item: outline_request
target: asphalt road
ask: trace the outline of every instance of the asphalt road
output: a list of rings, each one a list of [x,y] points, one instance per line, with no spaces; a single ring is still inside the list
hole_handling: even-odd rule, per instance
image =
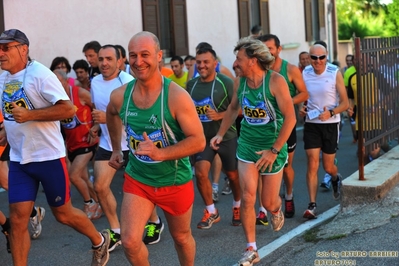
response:
[[[192,226],[193,234],[197,244],[196,265],[202,266],[211,265],[234,265],[240,257],[246,246],[242,227],[234,227],[230,225],[232,214],[232,195],[220,195],[220,201],[215,205],[219,210],[222,219],[219,223],[215,224],[209,230],[201,230],[196,228],[196,224],[201,220],[204,207],[201,197],[196,189],[196,195],[192,220]],[[42,223],[43,231],[40,237],[36,240],[32,241],[29,256],[29,265],[58,265],[62,266],[77,265],[89,265],[91,261],[90,243],[88,239],[66,226],[57,223],[51,213],[43,193],[39,191],[36,203],[40,206],[44,206],[47,210],[45,218]],[[303,147],[302,136],[302,131],[298,129],[298,142],[294,160],[295,177],[294,194],[296,213],[294,217],[286,220],[285,224],[280,232],[273,232],[270,226],[257,226],[257,247],[261,248],[306,221],[302,216],[309,202],[306,185],[306,159]],[[352,143],[352,137],[349,124],[346,120],[340,141],[339,150],[337,154],[339,171],[344,178],[353,173],[357,168],[356,145]],[[166,225],[161,241],[157,244],[148,246],[150,254],[150,265],[178,265],[178,260],[170,234]],[[326,192],[319,189],[317,211],[321,213],[337,205],[339,202],[333,200],[331,191]],[[111,255],[108,265],[129,265],[121,248],[117,248]],[[113,180],[112,188],[119,205],[122,199],[122,171],[119,171]],[[0,265],[12,265],[11,256],[5,250],[5,238],[0,236]],[[79,208],[83,208],[83,200],[74,187],[72,189],[72,203]],[[0,193],[0,210],[8,214],[7,192]],[[93,222],[98,230],[109,227],[107,221],[105,217]],[[319,181],[321,182],[325,172],[320,168],[319,173]],[[222,179],[219,186],[223,186]],[[162,219],[164,215],[159,211]]]

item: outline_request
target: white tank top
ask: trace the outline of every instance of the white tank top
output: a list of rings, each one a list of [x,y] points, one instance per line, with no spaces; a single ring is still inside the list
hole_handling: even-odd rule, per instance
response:
[[[305,84],[308,91],[309,95],[307,106],[308,113],[314,111],[323,112],[325,106],[329,111],[339,105],[339,96],[338,92],[336,88],[336,76],[339,69],[337,66],[327,63],[325,71],[321,74],[316,74],[312,66],[311,65],[305,68],[302,73]],[[317,117],[313,119],[309,119],[309,116],[306,116],[306,123],[336,123],[340,122],[340,114],[337,114],[325,121],[322,121]]]

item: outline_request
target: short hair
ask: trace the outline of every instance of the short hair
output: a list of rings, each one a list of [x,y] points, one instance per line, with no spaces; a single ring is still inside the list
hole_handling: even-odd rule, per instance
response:
[[[107,45],[104,45],[100,48],[102,49],[113,48],[115,51],[116,58],[117,60],[121,58],[120,52],[119,51],[115,45],[109,44],[105,44]]]
[[[188,55],[184,58],[184,62],[188,61],[189,60],[195,60],[195,57],[191,56],[192,55]]]
[[[332,64],[337,66],[340,67],[340,62],[336,60],[335,60],[331,62],[333,63]]]
[[[306,51],[302,51],[301,53],[300,51],[299,57],[304,54],[308,54],[310,53]]]
[[[176,56],[173,56],[170,60],[170,62],[175,61],[179,61],[179,64],[182,65],[184,64],[184,61],[182,57],[178,56],[174,55]]]
[[[255,35],[259,35],[263,34],[263,31],[261,26],[259,25],[254,25],[251,29],[251,34]]]
[[[73,70],[75,71],[80,68],[86,70],[84,71],[89,72],[89,65],[86,60],[80,59],[82,60],[77,60],[73,65]]]
[[[208,47],[203,47],[199,49],[198,50],[196,53],[196,55],[204,54],[208,52],[211,53],[215,60],[217,60],[217,56],[215,51],[212,48]]]
[[[71,70],[71,66],[68,60],[64,57],[57,57],[55,58],[54,58],[51,64],[50,69],[52,71],[54,71],[58,65],[62,64],[63,63],[64,63],[67,69],[67,73],[69,73]]]
[[[211,49],[213,48],[212,45],[208,44],[210,43],[204,42],[199,43],[196,47],[196,50],[198,50],[202,48],[207,47]]]
[[[124,47],[122,45],[116,44],[117,45],[113,45],[118,49],[119,52],[120,50],[120,56],[123,58],[127,57],[126,56],[126,51]]]
[[[326,42],[325,42],[321,40],[317,40],[319,41],[315,41],[314,45],[318,44],[321,45],[327,50],[327,46]]]
[[[255,38],[259,40],[262,42],[271,41],[269,40],[274,40],[276,47],[280,47],[280,42],[279,38],[275,35],[271,34],[264,34],[266,35],[262,35]]]
[[[83,53],[87,51],[88,50],[92,49],[93,50],[97,53],[98,53],[101,48],[101,46],[99,42],[97,41],[93,41],[86,43],[84,46],[82,51]]]
[[[245,37],[240,39],[234,49],[234,52],[237,52],[243,48],[246,54],[249,58],[256,58],[258,63],[258,65],[261,69],[265,71],[270,69],[271,65],[274,63],[275,59],[271,54],[269,50],[260,40],[249,37]]]
[[[126,58],[126,51],[124,47],[122,45],[116,44],[115,46],[120,54],[121,59],[122,58]],[[127,64],[128,64],[128,60],[126,59],[124,63]]]
[[[351,57],[349,58],[351,59],[349,60],[354,61],[355,58],[354,55],[350,54],[347,54],[345,58]]]

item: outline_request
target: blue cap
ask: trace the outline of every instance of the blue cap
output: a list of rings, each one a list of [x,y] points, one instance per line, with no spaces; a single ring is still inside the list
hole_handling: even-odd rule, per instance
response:
[[[14,41],[18,42],[22,44],[25,44],[29,46],[29,41],[27,37],[24,33],[17,29],[9,29],[11,30],[7,30],[0,34],[0,44],[3,43],[9,43]]]

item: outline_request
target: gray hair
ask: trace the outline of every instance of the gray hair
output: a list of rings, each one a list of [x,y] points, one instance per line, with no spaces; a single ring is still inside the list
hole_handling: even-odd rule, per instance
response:
[[[258,65],[261,69],[265,71],[270,69],[270,67],[274,64],[275,58],[271,54],[269,50],[264,43],[263,44],[260,40],[254,39],[250,37],[245,37],[240,39],[234,49],[234,52],[238,52],[239,50],[244,49],[246,54],[249,58],[256,58],[257,60]]]

